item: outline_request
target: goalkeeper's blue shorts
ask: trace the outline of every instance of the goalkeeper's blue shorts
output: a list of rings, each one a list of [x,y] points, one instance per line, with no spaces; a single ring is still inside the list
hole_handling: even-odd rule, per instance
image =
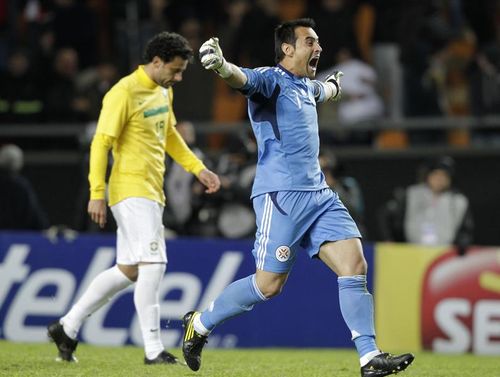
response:
[[[344,205],[339,198],[337,193],[328,188],[317,191],[281,191],[263,194],[253,198],[253,204],[256,216],[257,228],[253,252],[257,269],[278,273],[284,273],[290,271],[300,250],[304,250],[312,258],[317,256],[321,245],[326,242],[356,238],[362,238],[358,228]]]

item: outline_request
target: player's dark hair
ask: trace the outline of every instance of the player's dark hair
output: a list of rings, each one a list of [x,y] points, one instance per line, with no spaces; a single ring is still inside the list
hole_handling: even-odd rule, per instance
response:
[[[188,42],[184,37],[176,33],[170,32],[161,32],[148,41],[144,51],[143,58],[145,63],[151,62],[155,56],[157,56],[166,63],[172,61],[175,57],[179,57],[185,60],[191,60],[193,56],[193,51]]]
[[[285,22],[276,27],[275,32],[275,62],[278,63],[282,61],[285,55],[281,47],[282,43],[287,43],[295,46],[296,40],[295,29],[298,27],[305,27],[314,28],[315,24],[314,20],[310,18],[302,18]]]

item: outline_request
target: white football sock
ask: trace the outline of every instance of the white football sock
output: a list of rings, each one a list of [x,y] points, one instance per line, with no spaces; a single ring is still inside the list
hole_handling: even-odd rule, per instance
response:
[[[95,277],[79,300],[73,306],[69,312],[59,320],[63,327],[65,332],[71,339],[76,339],[79,330],[84,320],[106,303],[118,292],[124,289],[134,283],[123,274],[116,265],[99,274]]]
[[[374,357],[382,353],[380,350],[377,350],[370,352],[362,357],[360,359],[360,366],[362,367],[369,363]]]
[[[134,301],[141,329],[144,342],[145,354],[148,359],[155,359],[164,349],[160,336],[160,314],[159,297],[158,293],[160,284],[166,269],[166,264],[156,263],[154,264],[139,265],[139,272],[134,294]]]
[[[207,336],[210,334],[210,330],[207,329],[202,323],[200,319],[201,316],[200,313],[195,313],[194,316],[193,322],[193,326],[196,332],[200,334],[200,335]]]

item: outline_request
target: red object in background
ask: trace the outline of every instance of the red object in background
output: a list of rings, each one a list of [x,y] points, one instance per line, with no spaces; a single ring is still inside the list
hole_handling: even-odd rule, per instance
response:
[[[468,252],[465,256],[461,257],[451,251],[439,257],[427,270],[422,288],[421,323],[422,344],[425,349],[441,352],[451,352],[455,353],[470,352],[481,354],[500,354],[500,249],[484,248],[477,248]]]
[[[7,0],[0,0],[0,26],[3,26],[5,23],[6,25],[7,15]]]

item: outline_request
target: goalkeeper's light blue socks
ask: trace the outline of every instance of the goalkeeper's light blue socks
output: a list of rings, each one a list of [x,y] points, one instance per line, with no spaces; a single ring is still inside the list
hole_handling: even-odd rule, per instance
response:
[[[360,357],[360,362],[362,366],[366,364],[375,356],[380,353],[375,342],[373,299],[366,287],[366,275],[355,275],[357,276],[338,277],[340,307],[344,320],[351,331],[352,337]],[[216,300],[211,303],[210,307],[194,319],[195,330],[202,335],[207,335],[218,325],[226,320],[253,309],[254,305],[266,300],[265,296],[261,293],[256,284],[255,275],[252,275],[234,282],[225,288]]]
[[[195,330],[202,335],[207,335],[218,325],[226,320],[253,309],[254,305],[266,300],[266,298],[261,292],[257,286],[254,274],[234,282],[225,288],[215,301],[211,303],[209,308],[203,312],[195,319],[194,324]]]
[[[350,331],[357,350],[360,357],[360,362],[362,366],[366,364],[375,356],[380,353],[375,342],[374,317],[373,299],[366,286],[366,275],[351,276],[339,277],[338,280],[340,306],[343,317]]]

